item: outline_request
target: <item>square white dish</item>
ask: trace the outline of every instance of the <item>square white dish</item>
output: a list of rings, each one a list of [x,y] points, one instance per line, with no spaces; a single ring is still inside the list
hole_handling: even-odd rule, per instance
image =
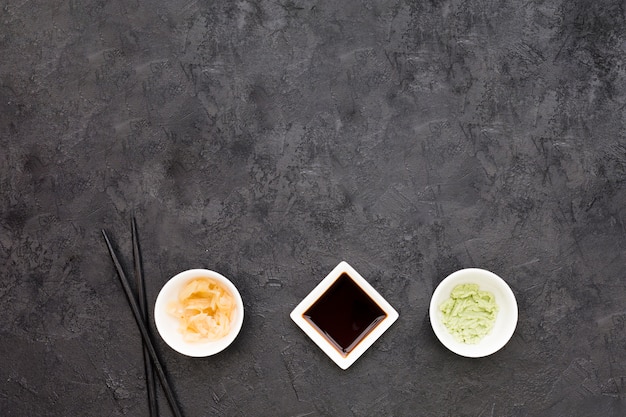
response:
[[[395,309],[352,267],[347,262],[342,261],[295,307],[290,316],[295,323],[342,369],[347,369],[397,320],[399,316]],[[336,291],[334,286],[339,280],[347,282],[345,274],[352,280],[347,285],[353,286],[350,290],[354,292],[356,297],[360,297],[358,301],[373,302],[372,307],[376,312],[381,311],[385,315],[379,314],[380,319],[371,322],[371,326],[364,329],[362,336],[356,338],[350,347],[342,348],[343,344],[338,342],[315,323],[315,319],[306,314],[319,305],[318,300],[328,305],[328,300],[333,297],[332,293]],[[335,310],[340,316],[336,317],[339,322],[352,320],[345,315],[356,314],[354,310],[362,307],[354,305],[342,305]],[[333,302],[338,303],[337,298]]]

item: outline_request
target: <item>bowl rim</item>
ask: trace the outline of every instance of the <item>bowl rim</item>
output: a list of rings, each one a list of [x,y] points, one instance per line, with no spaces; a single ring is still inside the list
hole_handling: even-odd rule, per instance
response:
[[[513,335],[517,325],[519,312],[515,295],[504,279],[492,272],[481,268],[464,268],[450,274],[439,283],[432,295],[429,308],[429,314],[432,329],[441,343],[451,351],[461,356],[472,358],[478,358],[488,356],[502,349],[509,341]],[[438,306],[449,297],[449,292],[457,285],[465,283],[477,283],[482,290],[486,285],[490,286],[489,290],[495,289],[497,299],[499,295],[504,299],[497,302],[500,309],[494,329],[477,344],[466,344],[456,341],[441,322],[441,315]]]
[[[159,292],[154,305],[154,321],[158,332],[164,342],[174,350],[183,355],[193,357],[208,357],[223,351],[236,339],[243,325],[244,309],[242,298],[237,288],[228,278],[213,270],[197,268],[182,271],[170,278],[163,286]],[[194,342],[188,342],[184,341],[182,334],[178,332],[178,319],[167,313],[167,305],[176,298],[181,287],[187,282],[196,278],[207,278],[214,279],[227,288],[235,299],[237,315],[228,334],[222,338],[214,341]]]

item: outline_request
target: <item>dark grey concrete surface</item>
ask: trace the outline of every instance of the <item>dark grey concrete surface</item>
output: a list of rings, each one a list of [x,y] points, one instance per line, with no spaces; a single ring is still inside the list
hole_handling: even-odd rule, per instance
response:
[[[623,1],[592,0],[304,1],[209,1],[2,0],[0,10],[0,410],[1,416],[146,416],[147,409],[140,338],[99,231],[106,227],[131,272],[130,215],[134,209],[139,223],[150,303],[168,278],[187,268],[206,267],[230,277],[242,294],[246,310],[245,324],[235,343],[217,356],[199,359],[184,358],[155,338],[185,416],[587,416],[620,417],[626,415],[626,7]],[[341,260],[349,261],[400,313],[400,319],[347,371],[340,370],[289,319],[289,311]],[[521,310],[517,330],[506,348],[485,359],[464,359],[446,350],[433,335],[427,311],[432,290],[447,274],[465,267],[482,267],[501,275],[514,290]],[[162,416],[170,415],[163,393],[158,394]]]

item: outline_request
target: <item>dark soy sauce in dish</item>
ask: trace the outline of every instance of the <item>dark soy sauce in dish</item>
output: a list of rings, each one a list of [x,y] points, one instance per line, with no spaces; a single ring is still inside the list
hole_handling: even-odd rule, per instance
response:
[[[349,275],[343,273],[320,297],[303,315],[305,319],[315,327],[321,334],[327,338],[336,349],[345,357],[363,340],[372,329],[385,318],[386,314],[379,305],[367,295]]]

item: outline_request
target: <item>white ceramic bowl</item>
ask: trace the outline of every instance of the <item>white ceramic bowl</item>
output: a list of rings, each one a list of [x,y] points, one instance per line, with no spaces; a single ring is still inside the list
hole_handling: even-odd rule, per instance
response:
[[[162,288],[156,300],[154,313],[154,317],[157,329],[163,340],[174,350],[184,355],[194,357],[203,357],[210,356],[222,351],[232,343],[237,336],[242,326],[244,315],[244,309],[241,297],[236,287],[224,276],[214,271],[203,269],[192,269],[181,272],[169,280]],[[181,289],[186,283],[195,278],[209,278],[215,280],[228,289],[235,299],[236,305],[236,313],[229,333],[224,337],[215,341],[188,342],[183,339],[183,335],[179,331],[179,320],[167,312],[168,305],[176,300]]]
[[[486,270],[475,268],[469,268],[454,272],[443,280],[435,290],[431,299],[429,312],[431,324],[434,332],[443,345],[456,354],[467,357],[476,358],[490,355],[501,349],[512,337],[518,321],[518,309],[515,297],[512,291],[505,281],[495,274]],[[485,337],[475,344],[467,344],[457,341],[442,322],[442,315],[439,306],[450,297],[451,292],[457,285],[470,283],[477,284],[481,290],[488,291],[494,295],[499,309],[493,329]]]

